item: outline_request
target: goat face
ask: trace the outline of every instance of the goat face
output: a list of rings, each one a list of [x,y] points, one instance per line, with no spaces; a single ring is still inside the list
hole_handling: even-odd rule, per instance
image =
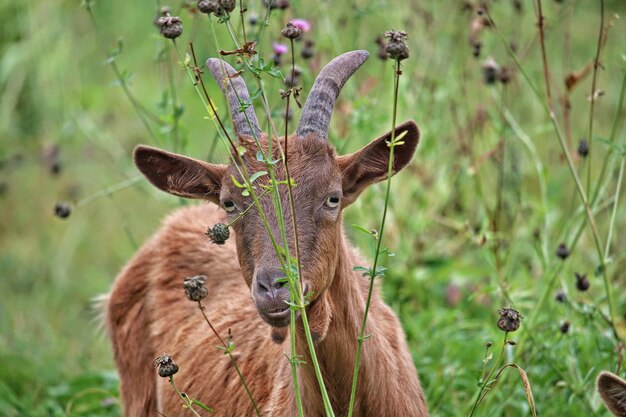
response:
[[[355,51],[336,58],[318,76],[303,110],[298,130],[287,141],[272,139],[273,160],[279,160],[274,169],[282,211],[285,243],[275,207],[276,196],[266,190],[271,177],[266,173],[255,179],[254,184],[260,207],[253,207],[254,200],[237,185],[245,182],[241,175],[245,171],[251,176],[267,170],[266,164],[257,159],[259,147],[268,153],[270,139],[260,131],[252,106],[240,106],[239,99],[245,102],[250,99],[245,85],[234,69],[222,61],[210,59],[206,64],[220,84],[229,101],[238,143],[247,151],[233,153],[234,166],[212,164],[141,145],[135,150],[135,163],[143,174],[158,188],[178,196],[204,199],[220,205],[224,210],[234,230],[238,256],[245,280],[261,317],[273,327],[286,327],[291,319],[288,304],[290,293],[284,279],[281,261],[275,247],[289,247],[291,257],[296,258],[296,236],[286,181],[286,173],[279,149],[287,149],[286,158],[292,180],[293,206],[296,218],[300,265],[304,291],[310,304],[312,327],[318,329],[318,336],[323,338],[332,314],[333,303],[342,300],[330,300],[325,291],[333,282],[338,262],[341,233],[341,210],[355,200],[368,185],[386,179],[388,173],[390,132],[351,155],[337,156],[327,140],[328,124],[334,103],[343,83],[367,58],[367,52]],[[419,132],[414,122],[406,122],[396,128],[396,137],[404,132],[402,143],[394,151],[393,172],[397,172],[411,161],[418,142]],[[269,238],[268,227],[275,241]]]

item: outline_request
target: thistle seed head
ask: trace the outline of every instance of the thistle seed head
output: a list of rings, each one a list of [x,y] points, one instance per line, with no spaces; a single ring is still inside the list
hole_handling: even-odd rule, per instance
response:
[[[227,224],[219,223],[210,228],[208,228],[205,234],[212,242],[219,245],[223,245],[230,236],[229,228]]]
[[[577,272],[575,272],[576,283],[576,287],[579,291],[584,292],[588,290],[590,286],[590,282],[587,277],[587,274],[580,274]]]
[[[165,354],[157,357],[154,361],[154,366],[157,368],[159,376],[164,377],[162,378],[167,378],[172,376],[178,372],[178,366],[169,355]]]
[[[556,256],[563,260],[567,259],[570,255],[570,251],[567,247],[565,243],[560,243],[556,251]]]
[[[183,284],[184,289],[186,297],[191,301],[197,302],[202,300],[207,297],[208,291],[204,284],[207,278],[207,275],[199,275],[193,277],[185,278]]]
[[[497,324],[498,328],[503,331],[508,332],[513,332],[519,329],[522,317],[519,312],[514,309],[510,308],[506,308],[498,311],[500,315]]]
[[[302,34],[302,30],[291,22],[288,22],[286,26],[281,32],[282,36],[286,38],[291,40],[296,39]]]
[[[171,16],[167,15],[157,19],[157,24],[160,28],[161,35],[169,39],[175,39],[182,35],[183,29],[182,22],[179,17],[175,16]]]
[[[70,205],[64,202],[59,202],[55,204],[54,211],[55,216],[60,217],[58,218],[64,219],[69,217],[72,211]]]
[[[409,49],[406,44],[408,37],[407,32],[391,30],[384,33],[384,35],[390,42],[386,45],[385,50],[390,58],[399,61],[409,58]]]

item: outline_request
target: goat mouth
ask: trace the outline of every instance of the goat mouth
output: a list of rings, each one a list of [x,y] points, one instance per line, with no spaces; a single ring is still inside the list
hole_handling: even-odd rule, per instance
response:
[[[266,323],[273,327],[284,327],[289,325],[290,321],[290,309],[288,305],[279,306],[268,309],[259,309],[260,316]]]

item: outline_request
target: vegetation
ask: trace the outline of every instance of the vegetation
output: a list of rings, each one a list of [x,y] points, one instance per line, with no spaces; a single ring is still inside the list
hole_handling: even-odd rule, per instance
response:
[[[372,57],[345,87],[333,117],[330,139],[341,153],[351,152],[390,129],[395,111],[394,83],[398,82],[397,121],[416,119],[423,137],[413,164],[393,180],[387,200],[387,182],[372,188],[344,213],[347,232],[372,262],[382,243],[363,231],[379,229],[386,210],[382,247],[388,247],[369,271],[373,276],[386,267],[382,282],[386,301],[400,314],[432,415],[530,416],[530,387],[539,415],[608,416],[594,388],[595,377],[603,368],[624,376],[623,358],[626,338],[626,269],[624,188],[626,120],[623,102],[626,85],[626,26],[617,16],[626,14],[623,1],[490,1],[484,4],[448,0],[435,2],[388,0],[341,2],[292,0],[289,7],[268,12],[262,1],[244,1],[247,37],[258,39],[255,71],[261,75],[277,132],[285,130],[284,77],[294,79],[290,56],[293,45],[303,99],[322,65],[342,52],[367,48]],[[208,75],[195,71],[189,40],[200,63],[241,46],[232,42],[242,37],[238,5],[228,22],[191,11],[196,2],[171,3],[171,15],[180,17],[184,33],[174,41],[162,37],[154,23],[162,3],[47,0],[36,2],[0,2],[0,292],[0,416],[119,416],[116,372],[93,299],[108,290],[117,272],[172,208],[188,203],[152,189],[138,174],[130,158],[134,145],[145,143],[215,162],[227,161],[228,150],[195,78],[200,75],[228,130],[228,111],[217,86]],[[401,61],[402,77],[394,78],[396,61],[379,57],[383,33],[392,28],[407,31],[411,58]],[[300,40],[289,42],[280,36],[287,21],[306,18],[311,27]],[[249,71],[245,73],[260,116],[262,95]],[[512,307],[524,317],[515,332],[509,321],[515,315],[506,307]],[[271,64],[280,48],[272,43],[284,43],[288,51]],[[293,127],[301,111],[292,103]]]

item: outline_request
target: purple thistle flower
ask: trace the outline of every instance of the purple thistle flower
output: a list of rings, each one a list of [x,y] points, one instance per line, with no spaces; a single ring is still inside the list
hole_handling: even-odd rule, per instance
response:
[[[288,51],[288,46],[283,44],[277,43],[273,43],[272,46],[273,50],[276,55],[282,55],[287,53]]]
[[[311,27],[311,23],[309,21],[302,19],[294,19],[290,21],[292,22],[291,23],[298,28],[303,32],[307,32],[310,31]]]

